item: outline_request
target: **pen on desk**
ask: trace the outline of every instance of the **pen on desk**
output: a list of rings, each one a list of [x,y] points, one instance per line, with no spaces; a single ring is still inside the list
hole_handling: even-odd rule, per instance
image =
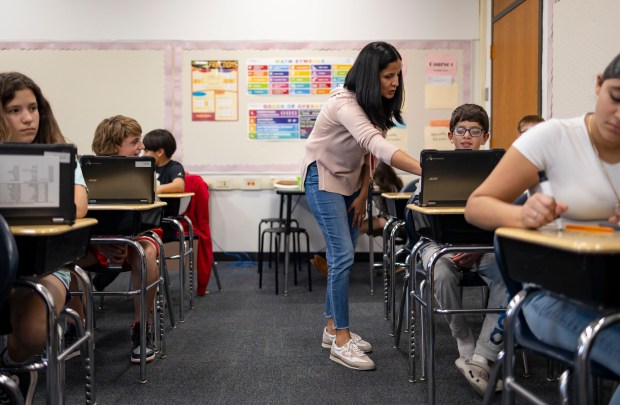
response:
[[[593,232],[598,233],[613,233],[614,229],[612,227],[595,225],[584,225],[570,224],[566,224],[566,230],[571,231]]]
[[[540,171],[538,174],[539,178],[539,182],[541,190],[544,194],[554,197],[551,188],[550,183],[544,171]],[[557,230],[562,230],[562,221],[560,216],[555,219]]]

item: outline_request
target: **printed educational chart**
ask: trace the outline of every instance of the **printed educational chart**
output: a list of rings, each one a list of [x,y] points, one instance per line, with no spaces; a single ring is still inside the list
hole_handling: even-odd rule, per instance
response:
[[[194,60],[192,63],[192,71],[191,75],[192,83],[192,121],[238,121],[238,61],[230,60]]]
[[[247,94],[252,95],[306,95],[329,94],[330,90],[344,83],[347,72],[351,69],[354,58],[335,58],[270,58],[248,59],[247,64]]]
[[[457,71],[456,56],[452,54],[430,54],[426,56],[425,83],[425,109],[454,109],[458,104],[458,95],[459,87],[455,80]]]
[[[248,104],[249,122],[249,139],[254,140],[296,140],[308,138],[312,130],[317,117],[323,105],[322,103],[254,103]]]

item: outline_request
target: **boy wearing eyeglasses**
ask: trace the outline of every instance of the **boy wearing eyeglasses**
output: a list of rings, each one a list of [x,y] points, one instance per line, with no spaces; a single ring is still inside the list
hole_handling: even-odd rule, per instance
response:
[[[508,295],[496,263],[494,254],[461,253],[443,255],[436,263],[434,269],[434,294],[440,308],[462,309],[461,293],[459,285],[465,272],[477,272],[489,287],[488,308],[506,308],[508,300]],[[487,386],[491,362],[495,359],[502,346],[503,340],[503,326],[504,314],[486,314],[479,337],[476,341],[464,315],[451,314],[446,316],[452,335],[457,341],[459,357],[455,362],[457,367],[479,395],[483,396]],[[485,110],[476,104],[465,104],[456,108],[452,113],[448,135],[449,140],[455,145],[455,149],[479,150],[489,139],[489,119]],[[441,247],[431,242],[423,247],[421,253],[422,263],[417,264],[426,268],[431,256]]]

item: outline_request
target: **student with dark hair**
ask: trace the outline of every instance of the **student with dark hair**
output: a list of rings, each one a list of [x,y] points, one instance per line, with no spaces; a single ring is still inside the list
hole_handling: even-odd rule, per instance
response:
[[[533,115],[527,115],[521,118],[521,119],[518,123],[517,127],[519,135],[523,134],[524,132],[533,126],[537,124],[545,121],[545,119],[541,116],[537,114]]]
[[[484,229],[493,230],[499,227],[538,228],[553,221],[560,215],[565,222],[588,223],[606,221],[620,223],[620,54],[618,54],[601,74],[596,77],[595,92],[598,97],[594,111],[570,119],[551,119],[532,128],[516,140],[490,175],[470,196],[465,211],[467,221]],[[601,316],[600,309],[572,301],[558,299],[542,290],[523,305],[523,314],[534,335],[545,343],[571,351],[575,350],[579,335],[590,322]],[[620,376],[620,324],[603,331],[591,349],[591,358]],[[539,171],[544,171],[554,196],[547,195],[542,192],[539,182]],[[512,201],[525,189],[529,189],[531,195],[523,205],[513,205]],[[620,390],[616,390],[612,403],[620,404]]]
[[[17,72],[0,73],[0,96],[3,124],[0,128],[0,142],[16,142],[42,144],[63,144],[67,142],[60,130],[49,103],[43,95],[38,85],[29,77]],[[7,300],[10,306],[10,323],[12,331],[8,338],[6,348],[0,356],[0,365],[24,364],[30,362],[33,356],[42,354],[47,339],[47,311],[44,303],[31,289],[15,288]],[[65,270],[59,270],[51,274],[37,278],[37,282],[45,287],[51,293],[57,314],[64,308],[70,297],[69,291],[70,273]],[[76,211],[76,218],[84,218],[88,209],[88,201],[86,185],[79,164],[75,170],[74,188]],[[38,376],[37,371],[30,370],[14,375],[26,403],[31,405]]]
[[[411,173],[420,174],[420,163],[385,140],[387,130],[395,126],[395,121],[403,123],[401,112],[404,95],[402,76],[402,57],[393,46],[384,42],[373,42],[363,48],[346,77],[344,86],[333,89],[315,122],[313,130],[306,144],[302,178],[310,208],[318,223],[325,240],[329,271],[327,281],[325,316],[327,320],[322,337],[322,346],[330,349],[330,359],[349,368],[360,370],[370,370],[375,368],[374,362],[364,353],[372,350],[372,346],[358,335],[350,332],[348,292],[350,272],[354,261],[354,253],[360,227],[363,223],[372,163],[371,154],[381,161]]]
[[[174,136],[168,131],[164,129],[156,129],[146,134],[143,139],[144,147],[144,155],[154,157],[156,161],[157,185],[156,193],[181,193],[185,191],[185,172],[183,166],[178,162],[171,159],[176,150],[176,142]]]
[[[382,162],[379,162],[376,167],[373,174],[373,179],[377,190],[381,193],[388,193],[399,192],[403,187],[403,183],[391,166]],[[374,205],[378,211],[378,215],[372,217],[372,227],[374,236],[378,236],[382,235],[383,229],[389,216],[385,199],[379,195],[373,198]],[[365,220],[360,227],[360,234],[368,234],[368,220]]]

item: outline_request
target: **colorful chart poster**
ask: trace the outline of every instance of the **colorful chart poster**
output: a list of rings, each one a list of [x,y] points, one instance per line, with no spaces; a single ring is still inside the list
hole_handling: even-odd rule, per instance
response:
[[[247,79],[248,86],[247,91],[249,95],[305,95],[328,94],[333,88],[343,84],[346,76],[352,65],[354,59],[350,58],[261,58],[247,60]]]
[[[197,60],[192,62],[192,121],[238,121],[238,61],[226,60]]]
[[[263,103],[248,104],[249,122],[249,139],[256,140],[294,140],[305,139],[310,135],[316,119],[322,107],[322,103],[277,103],[273,104]]]

